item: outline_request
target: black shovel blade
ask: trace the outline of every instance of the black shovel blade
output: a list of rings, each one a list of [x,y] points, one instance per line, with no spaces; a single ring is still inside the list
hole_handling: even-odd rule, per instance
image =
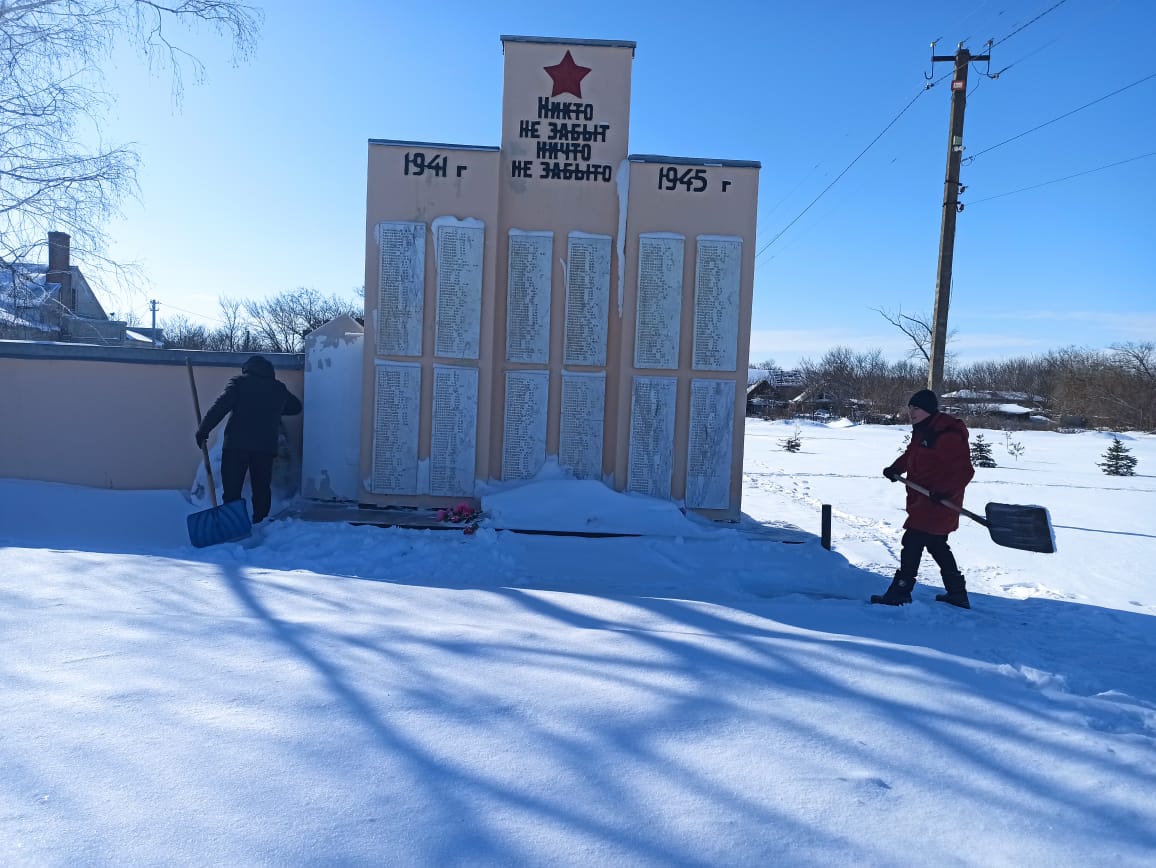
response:
[[[251,523],[246,501],[242,499],[187,515],[187,522],[190,540],[194,547],[203,547],[243,539],[251,535]]]
[[[1048,511],[1045,507],[996,503],[988,503],[985,508],[987,523],[991,539],[999,545],[1011,548],[1042,553],[1056,553],[1056,542]]]

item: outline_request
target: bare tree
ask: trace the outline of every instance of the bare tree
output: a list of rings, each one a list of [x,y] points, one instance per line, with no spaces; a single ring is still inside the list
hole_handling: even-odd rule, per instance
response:
[[[832,411],[855,419],[884,420],[896,416],[914,390],[920,388],[927,375],[916,363],[906,360],[889,364],[879,348],[856,353],[846,346],[838,346],[827,352],[817,363],[805,358],[800,361],[800,369],[805,381],[805,393],[811,402],[817,402],[821,395]]]
[[[238,299],[223,297],[218,299],[218,303],[222,324],[218,329],[214,330],[213,337],[217,349],[234,352],[247,350],[245,337],[252,327],[243,312],[244,302]]]
[[[164,337],[164,348],[169,349],[185,349],[202,350],[209,349],[209,331],[205,326],[194,323],[186,317],[178,315],[164,320],[162,326]]]
[[[1107,358],[1115,374],[1104,388],[1109,401],[1117,406],[1119,414],[1128,424],[1144,430],[1149,430],[1156,426],[1156,344],[1151,342],[1137,343],[1130,342],[1112,346]]]
[[[48,230],[61,230],[72,235],[72,248],[89,262],[116,266],[101,255],[106,246],[105,226],[125,196],[136,192],[138,156],[130,145],[84,146],[84,138],[100,142],[100,130],[111,96],[103,91],[100,67],[118,41],[128,38],[151,67],[170,70],[175,98],[180,98],[186,73],[201,81],[204,71],[200,62],[174,42],[170,29],[209,29],[232,39],[234,60],[246,57],[255,45],[261,13],[245,4],[220,0],[175,0],[167,4],[145,0],[0,0],[0,264],[28,259],[33,250],[46,244]]]
[[[1111,346],[1111,351],[1115,363],[1130,374],[1150,383],[1156,386],[1156,343],[1151,342],[1135,343],[1129,342]]]
[[[907,359],[921,359],[930,365],[930,352],[933,328],[931,317],[926,313],[904,314],[900,306],[894,314],[885,308],[871,308],[880,314],[886,321],[897,328],[910,339],[912,345],[907,352]],[[948,345],[957,332],[953,330],[947,334]],[[947,357],[950,361],[950,352]]]
[[[363,310],[362,303],[343,299],[336,295],[325,296],[315,290],[307,288],[298,288],[262,301],[244,301],[245,308],[252,322],[253,333],[265,348],[273,352],[302,352],[305,335],[339,315],[360,316]]]

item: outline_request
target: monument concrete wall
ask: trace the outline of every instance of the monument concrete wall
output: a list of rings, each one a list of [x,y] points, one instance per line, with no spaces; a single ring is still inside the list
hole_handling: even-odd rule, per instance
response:
[[[678,500],[712,518],[738,518],[759,163],[628,155],[633,42],[502,36],[505,64],[501,147],[490,149],[373,139],[369,147],[367,215],[365,374],[362,407],[362,501],[373,504],[436,505],[475,496],[477,480],[529,480],[551,459],[581,478],[600,478],[613,488]]]

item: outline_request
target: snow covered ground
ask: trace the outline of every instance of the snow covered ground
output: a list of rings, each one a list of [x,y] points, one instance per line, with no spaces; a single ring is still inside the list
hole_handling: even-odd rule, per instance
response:
[[[1139,462],[1136,477],[1106,477],[1097,466],[1110,435],[1018,432],[1024,453],[1016,460],[999,431],[985,431],[1000,467],[979,470],[967,503],[978,512],[987,501],[1046,505],[1056,526],[1059,552],[1047,556],[1000,548],[973,522],[951,537],[975,607],[968,612],[933,602],[939,579],[928,558],[910,607],[870,606],[896,567],[904,493],[879,473],[899,452],[907,428],[801,423],[802,452],[780,449],[795,424],[748,421],[743,525],[797,525],[812,535],[787,545],[740,529],[705,527],[656,502],[550,482],[496,496],[487,506],[507,521],[559,511],[604,530],[630,522],[653,533],[633,538],[578,538],[496,532],[412,531],[281,520],[262,529],[259,544],[189,547],[183,518],[193,508],[181,492],[117,492],[0,479],[0,860],[6,865],[750,865],[1152,865],[1156,845],[1156,436],[1121,435]],[[817,544],[822,503],[834,506],[834,552]]]

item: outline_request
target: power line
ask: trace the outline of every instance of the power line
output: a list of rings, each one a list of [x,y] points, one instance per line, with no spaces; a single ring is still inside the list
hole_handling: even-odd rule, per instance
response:
[[[1147,153],[1080,172],[1037,184],[966,203],[969,206],[1001,198],[1051,185],[1139,160],[1150,157],[1156,156],[1156,150]]]
[[[799,220],[838,182],[911,107],[926,91],[946,78],[951,77],[954,73],[949,73],[933,81],[930,81],[836,177],[832,182],[828,185],[797,215],[773,237],[757,251],[755,258],[756,262],[769,248]],[[1068,0],[1059,0],[1050,7],[998,40],[990,40],[987,45],[989,52],[992,47],[1008,40],[1064,4]]]
[[[191,311],[178,307],[165,301],[164,305],[179,312],[209,320],[224,325],[228,325],[224,321],[214,317]]]
[[[994,73],[988,72],[982,72],[981,74],[988,78],[997,79],[1011,68],[1039,53],[1062,39],[1078,25],[1073,23],[1064,28],[1064,32],[1049,40],[1039,47],[1011,63]],[[1096,16],[1088,21],[1098,20],[1108,14],[1112,11],[1113,4],[1109,3],[1101,3],[1097,12]],[[994,41],[993,39],[988,45],[989,50]],[[1001,41],[1002,42],[1014,34],[1010,34]],[[1088,29],[1085,24],[1084,31]],[[1025,24],[1024,27],[1029,26]]]
[[[1056,38],[1048,41],[1038,48],[1024,56],[1016,60],[994,73],[988,72],[980,72],[979,74],[985,77],[993,80],[997,79],[1009,70],[1020,63],[1045,50],[1059,40]]]
[[[1054,5],[1000,39],[989,39],[986,45],[989,55],[993,47],[1005,41],[1023,30],[1063,4],[1067,0],[1061,0]],[[1058,37],[1045,43],[1033,51],[993,73],[986,71],[979,74],[991,79],[995,80],[1012,68],[1023,61],[1043,51],[1057,41]],[[990,60],[987,68],[990,70]]]
[[[909,102],[857,156],[794,218],[769,241],[758,250],[755,257],[756,261],[768,249],[816,204],[871,148],[911,107],[925,92],[933,86],[934,82],[925,86]]]
[[[1140,79],[1068,112],[978,152],[966,158],[967,162],[972,162],[979,156],[1059,121],[1129,89],[1156,77],[1156,71]]]
[[[1048,14],[1068,1],[1066,0],[1059,0],[1055,4],[1000,39],[991,41],[988,46],[990,54],[990,49],[999,44],[1006,41],[1028,27],[1035,23]]]

